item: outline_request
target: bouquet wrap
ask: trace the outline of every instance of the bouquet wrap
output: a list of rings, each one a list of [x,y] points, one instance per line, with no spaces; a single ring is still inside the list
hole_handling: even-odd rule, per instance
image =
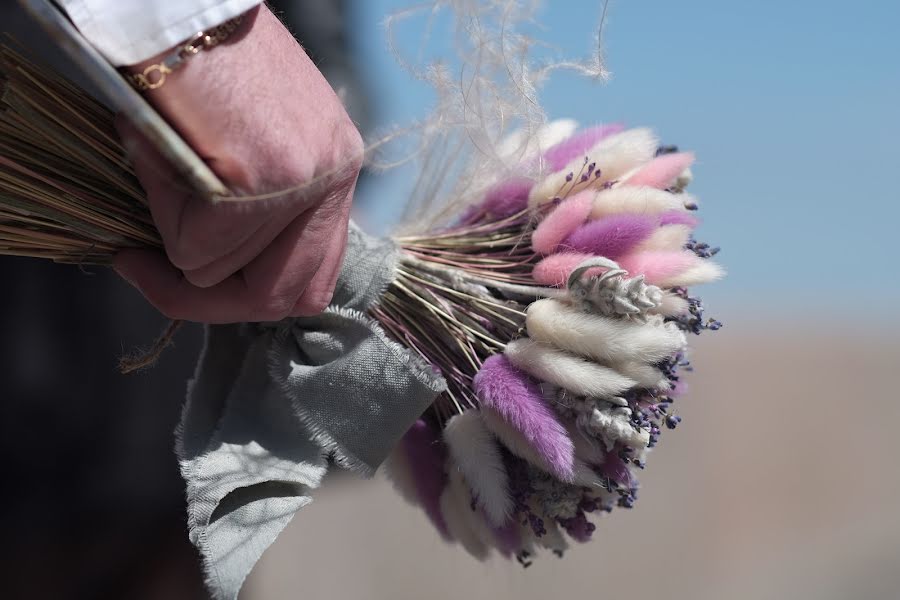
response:
[[[392,340],[365,313],[392,279],[397,250],[390,240],[375,240],[352,227],[333,307],[318,317],[294,319],[280,323],[207,326],[205,346],[189,390],[178,432],[176,448],[186,483],[190,536],[204,558],[208,584],[217,597],[235,598],[243,581],[261,555],[300,508],[311,501],[311,491],[319,486],[331,455],[343,466],[371,476],[411,425],[444,389],[443,379],[423,361]]]

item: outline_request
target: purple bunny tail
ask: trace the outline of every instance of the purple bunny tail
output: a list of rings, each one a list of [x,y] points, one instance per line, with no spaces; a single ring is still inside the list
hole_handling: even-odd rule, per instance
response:
[[[609,136],[623,131],[626,127],[621,124],[607,124],[592,127],[577,133],[547,150],[542,157],[548,172],[555,172],[564,168],[573,160],[584,157],[591,148],[599,141]]]
[[[528,178],[517,177],[506,180],[495,185],[487,191],[483,200],[478,204],[469,207],[464,213],[461,219],[462,224],[473,224],[485,218],[491,221],[504,219],[525,210],[528,206],[528,197],[534,182]]]
[[[622,214],[609,216],[599,220],[591,221],[581,226],[568,236],[560,246],[564,249],[575,252],[583,252],[615,259],[626,254],[655,231],[658,224],[657,218],[653,216],[641,215]]]
[[[499,354],[488,357],[474,379],[474,388],[483,406],[493,409],[509,425],[520,432],[531,447],[545,460],[548,467],[561,479],[569,481],[574,477],[574,446],[564,427],[544,400],[538,385],[526,374],[512,365],[505,355]]]
[[[440,497],[446,485],[446,477],[444,466],[446,459],[446,449],[436,432],[423,420],[419,419],[410,428],[401,440],[402,448],[406,456],[420,502],[429,518],[445,540],[451,541],[452,537],[440,509]]]

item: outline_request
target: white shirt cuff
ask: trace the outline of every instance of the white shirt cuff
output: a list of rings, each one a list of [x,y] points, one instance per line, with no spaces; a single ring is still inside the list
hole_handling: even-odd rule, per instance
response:
[[[189,39],[197,33],[214,27],[249,10],[259,4],[261,0],[145,0],[141,2],[133,0],[61,0],[61,4],[77,28],[112,64],[119,66],[136,64],[161,53]]]

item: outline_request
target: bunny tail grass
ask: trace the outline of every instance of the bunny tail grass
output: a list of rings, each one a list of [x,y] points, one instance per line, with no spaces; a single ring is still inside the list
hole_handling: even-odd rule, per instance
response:
[[[446,475],[443,469],[447,452],[436,431],[424,419],[418,419],[403,437],[399,446],[394,454],[402,453],[403,459],[407,466],[409,474],[413,477],[413,486],[417,499],[436,528],[449,541],[450,534],[439,507],[440,497],[446,485]]]
[[[555,299],[543,299],[535,302],[529,306],[526,324],[529,336],[536,340],[606,364],[630,360],[655,363],[673,355],[686,344],[685,336],[674,324],[646,323],[613,318],[587,313]]]
[[[695,159],[693,153],[672,153],[659,156],[622,181],[625,186],[646,186],[661,189],[665,189],[671,187],[682,173],[692,165]]]
[[[540,457],[540,463],[563,480],[570,480],[573,473],[573,446],[564,428],[554,413],[547,405],[536,383],[526,373],[512,365],[506,356],[499,354],[487,359],[473,381],[474,387],[485,412],[494,415],[520,433],[526,445]],[[512,434],[498,435],[513,452],[522,456],[526,451],[521,448],[522,444],[514,441]],[[519,449],[517,453],[507,441],[511,442]]]
[[[652,216],[633,214],[621,214],[609,216],[601,220],[593,220],[581,226],[564,239],[561,246],[567,251],[592,254],[615,260],[649,238],[658,228],[658,219]]]
[[[626,173],[653,158],[658,147],[658,140],[649,129],[642,128],[627,130],[603,139],[584,154],[573,160],[565,167],[538,183],[531,191],[529,198],[529,206],[536,207],[551,201],[556,197],[563,197],[588,188],[600,189],[606,183],[613,182]]]
[[[562,471],[555,467],[531,445],[522,432],[511,425],[497,412],[488,408],[482,408],[480,412],[485,425],[497,438],[509,452],[540,469],[557,477],[563,481],[569,482],[573,480],[574,474],[574,456],[569,462],[566,469]]]
[[[471,509],[466,499],[456,492],[456,487],[450,484],[442,493],[439,502],[441,513],[451,536],[460,543],[467,552],[478,560],[485,560],[488,555],[488,549],[470,525],[471,517],[467,514]]]
[[[520,339],[508,344],[505,353],[512,364],[540,380],[555,384],[579,395],[594,397],[616,396],[635,386],[635,381],[609,368],[528,339]]]
[[[492,526],[502,526],[512,513],[513,504],[508,488],[507,476],[499,450],[491,434],[475,411],[467,411],[450,419],[444,428],[444,438],[449,450],[449,454],[470,487],[478,504],[484,511]]]
[[[618,186],[595,195],[590,218],[597,219],[617,214],[629,214],[656,215],[676,211],[686,212],[686,203],[693,202],[692,198],[686,194],[675,194],[649,187],[640,187]]]
[[[601,141],[613,135],[621,133],[625,128],[623,124],[606,124],[587,128],[550,148],[543,157],[547,171],[554,172],[562,170],[573,161],[578,161],[588,154],[593,147]]]
[[[564,239],[571,234],[586,221],[590,213],[595,192],[589,190],[585,190],[564,201],[540,223],[532,234],[532,246],[536,252],[545,255],[555,252]]]
[[[685,224],[668,224],[658,228],[647,238],[634,247],[635,252],[652,251],[675,251],[684,248],[689,241],[693,228]]]

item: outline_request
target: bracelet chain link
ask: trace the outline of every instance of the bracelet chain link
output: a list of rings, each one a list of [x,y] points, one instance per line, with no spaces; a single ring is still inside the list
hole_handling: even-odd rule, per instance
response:
[[[166,83],[168,76],[183,66],[189,59],[203,50],[211,49],[229,38],[240,25],[244,16],[238,16],[216,27],[204,32],[200,32],[181,45],[171,54],[164,58],[162,62],[150,65],[141,72],[128,75],[127,77],[133,86],[140,91],[146,91],[158,89]]]

